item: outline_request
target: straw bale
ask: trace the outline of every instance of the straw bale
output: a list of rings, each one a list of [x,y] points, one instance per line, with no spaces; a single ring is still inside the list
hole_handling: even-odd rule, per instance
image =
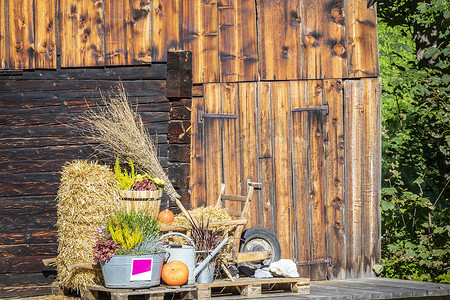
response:
[[[57,280],[65,287],[79,291],[83,290],[87,285],[101,285],[102,278],[100,269],[93,270],[80,268],[76,268],[69,272],[66,266],[77,263],[93,263],[93,249],[98,225],[106,220],[106,218],[115,213],[119,206],[119,190],[118,183],[112,170],[107,166],[101,165],[95,162],[89,162],[80,160],[65,164],[61,173],[61,180],[57,197],[57,223],[58,233]]]
[[[188,211],[190,215],[196,224],[200,227],[202,220],[205,227],[209,221],[209,223],[214,222],[232,220],[232,218],[224,209],[220,207],[210,206],[200,206],[200,207],[192,209]],[[174,221],[169,225],[191,225],[184,213],[180,213],[174,217]],[[184,238],[176,236],[171,236],[170,238],[166,238],[165,240],[172,243],[179,244],[190,244]],[[214,231],[215,230],[226,233],[233,229],[228,226],[220,226],[218,227],[214,227]],[[212,229],[211,227],[208,228]]]

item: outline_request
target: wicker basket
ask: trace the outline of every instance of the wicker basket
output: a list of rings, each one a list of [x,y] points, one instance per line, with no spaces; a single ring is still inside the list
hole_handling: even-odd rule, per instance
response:
[[[140,191],[120,190],[121,202],[122,209],[126,209],[129,213],[132,210],[142,210],[144,209],[150,212],[153,217],[157,218],[159,213],[160,208],[160,204],[163,191],[162,190],[148,191]]]

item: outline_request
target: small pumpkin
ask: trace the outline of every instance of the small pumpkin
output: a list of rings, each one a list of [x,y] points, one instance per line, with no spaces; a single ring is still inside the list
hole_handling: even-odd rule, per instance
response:
[[[161,211],[158,216],[158,220],[164,223],[170,223],[174,221],[174,214],[168,209],[164,209],[166,210]]]
[[[189,275],[189,271],[187,265],[180,261],[176,260],[173,261],[165,264],[162,269],[161,276],[161,277],[166,284],[173,286],[179,286],[185,283],[188,279]]]

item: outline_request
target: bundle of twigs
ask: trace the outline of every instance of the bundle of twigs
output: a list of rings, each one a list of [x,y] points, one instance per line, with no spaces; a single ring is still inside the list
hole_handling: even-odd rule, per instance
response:
[[[105,97],[101,92],[102,103],[104,106],[95,111],[91,108],[86,114],[81,117],[82,121],[86,122],[88,126],[84,132],[90,139],[99,144],[94,148],[100,153],[115,157],[119,155],[124,158],[129,158],[135,163],[138,168],[154,177],[162,178],[165,182],[164,190],[172,200],[177,202],[180,197],[173,187],[167,176],[162,168],[157,156],[157,148],[147,129],[145,127],[139,114],[132,109],[125,91],[122,84],[119,83],[117,87]]]

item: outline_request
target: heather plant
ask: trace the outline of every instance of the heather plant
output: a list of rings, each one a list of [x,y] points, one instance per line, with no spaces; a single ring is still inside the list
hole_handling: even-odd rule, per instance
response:
[[[111,258],[114,255],[122,255],[159,253],[165,251],[166,246],[159,238],[160,227],[158,221],[150,213],[145,210],[135,211],[133,210],[129,212],[125,210],[121,210],[109,218],[106,223],[99,227],[99,234],[96,238],[96,245],[94,249],[96,261],[104,261]]]

